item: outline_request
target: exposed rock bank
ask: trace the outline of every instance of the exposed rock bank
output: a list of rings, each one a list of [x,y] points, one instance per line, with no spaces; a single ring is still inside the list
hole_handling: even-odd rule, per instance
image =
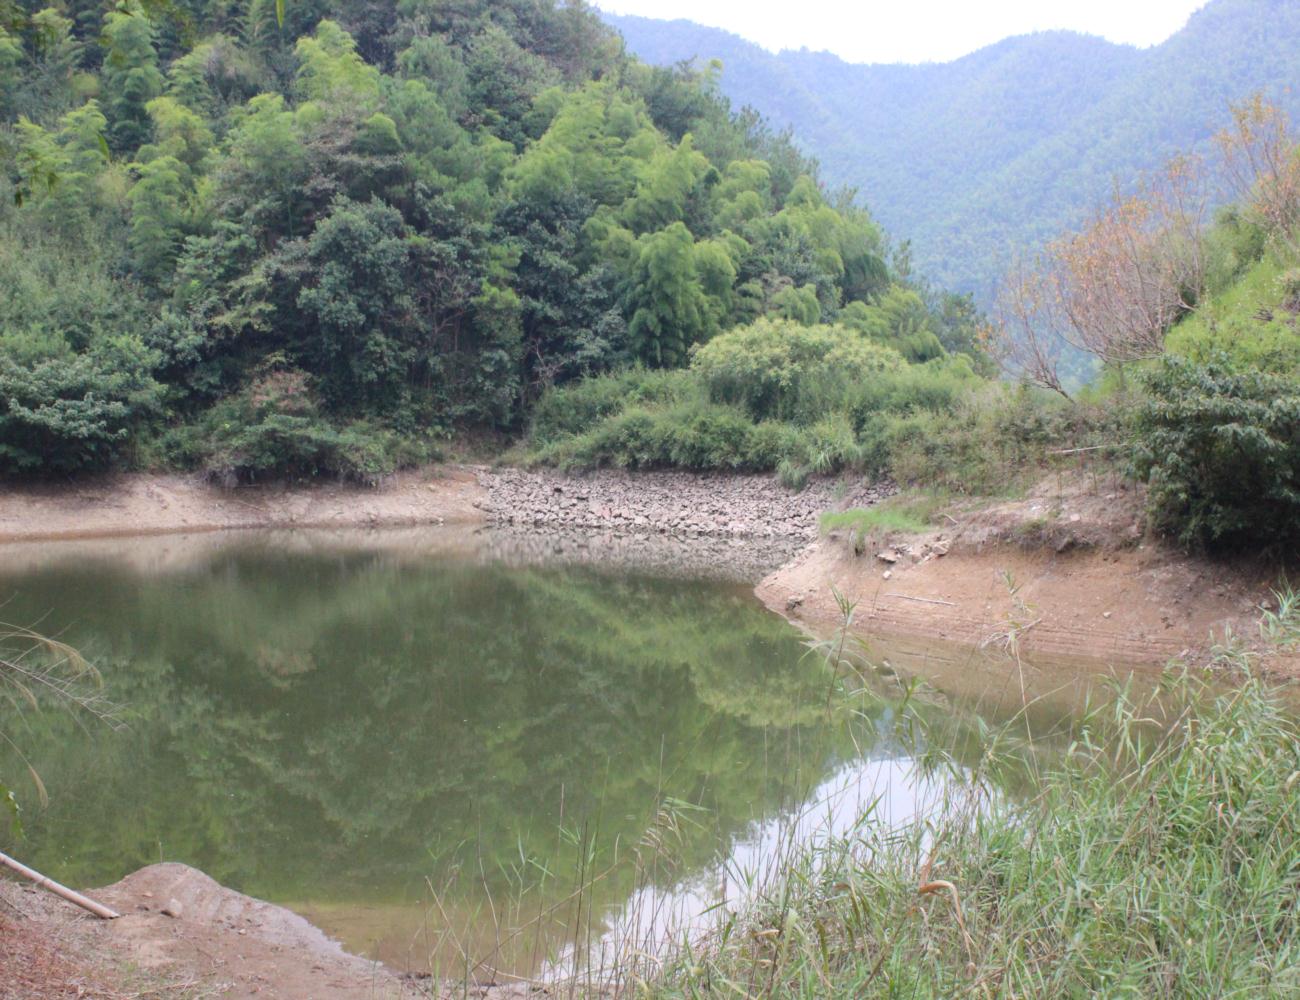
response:
[[[829,510],[870,505],[896,492],[892,484],[860,484],[847,488],[840,482],[819,479],[798,492],[786,488],[770,475],[710,474],[602,471],[580,477],[547,471],[504,469],[482,471],[479,479],[488,495],[479,505],[489,523],[628,534],[658,533],[683,537],[816,539],[820,515]]]
[[[773,476],[605,471],[573,476],[555,472],[456,466],[435,466],[394,475],[375,488],[327,482],[276,484],[223,490],[196,476],[139,473],[57,483],[0,486],[0,543],[262,528],[334,528],[488,524],[576,530],[601,536],[662,535],[684,538],[811,540],[816,537],[820,513],[839,507],[868,505],[894,492],[889,484],[852,488],[830,480],[815,481],[799,492],[783,488]]]

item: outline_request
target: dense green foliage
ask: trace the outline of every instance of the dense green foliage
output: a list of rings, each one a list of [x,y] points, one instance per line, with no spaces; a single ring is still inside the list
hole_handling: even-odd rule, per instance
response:
[[[1300,111],[1300,79],[1293,56],[1300,33],[1300,8],[1287,0],[1214,0],[1192,15],[1186,27],[1164,43],[1143,51],[1064,31],[1008,39],[950,63],[909,66],[848,64],[828,53],[788,50],[775,55],[728,33],[682,21],[610,16],[640,58],[666,67],[684,60],[722,60],[721,89],[737,104],[755,107],[779,127],[792,129],[801,148],[819,160],[829,180],[859,188],[890,232],[912,240],[917,267],[945,286],[975,293],[985,304],[1014,255],[1077,223],[1117,183],[1127,186],[1177,152],[1206,152],[1212,134],[1225,123],[1227,104],[1263,89],[1293,112]]]
[[[898,348],[847,325],[805,327],[789,320],[766,319],[722,334],[694,351],[689,369],[669,375],[641,370],[594,378],[547,394],[537,408],[529,443],[534,460],[566,466],[672,467],[777,471],[788,485],[800,485],[808,476],[852,469],[969,493],[1004,493],[1036,473],[1048,446],[1092,445],[1112,434],[1123,414],[1116,406],[1073,405],[1042,392],[986,380],[966,354],[945,355],[920,364],[907,364]]]
[[[1297,324],[1297,311],[1300,307],[1300,272],[1290,265],[1295,255],[1276,249],[1266,250],[1249,231],[1245,236],[1237,235],[1232,246],[1219,250],[1226,234],[1244,227],[1231,215],[1212,229],[1208,235],[1213,261],[1228,258],[1220,267],[1225,273],[1209,290],[1211,294],[1198,311],[1170,331],[1166,344],[1171,353],[1203,364],[1228,353],[1237,365],[1279,374],[1300,373],[1300,328]],[[1236,244],[1247,244],[1240,250]]]
[[[1132,432],[1134,469],[1148,484],[1152,525],[1189,546],[1201,548],[1267,549],[1286,558],[1296,551],[1300,513],[1300,274],[1296,269],[1297,254],[1283,234],[1270,238],[1247,206],[1224,211],[1205,237],[1207,269],[1205,296],[1198,309],[1169,331],[1164,357],[1136,372],[1144,392],[1133,409]]]
[[[752,114],[732,115],[711,74],[649,67],[624,54],[618,36],[581,3],[412,0],[275,5],[258,0],[242,13],[218,4],[63,10],[27,3],[0,7],[0,276],[8,293],[0,314],[0,473],[55,472],[145,463],[199,465],[225,477],[329,473],[365,479],[432,452],[456,428],[518,429],[545,388],[628,366],[682,367],[695,344],[767,316],[813,325],[842,322],[918,361],[974,349],[974,314],[962,300],[920,296],[887,266],[883,237],[867,213],[819,184],[814,166]]]
[[[903,365],[898,353],[839,327],[798,327],[786,322],[764,321],[715,339],[697,352],[691,368],[698,373],[707,395],[712,402],[741,406],[754,420],[773,419],[806,422],[817,418],[858,385],[871,382],[875,377],[899,371]]]
[[[1075,396],[987,381],[977,369],[981,356],[945,352],[934,317],[917,294],[896,284],[870,304],[854,303],[842,310],[835,325],[806,325],[799,316],[770,317],[727,331],[692,349],[689,368],[666,377],[642,370],[595,378],[544,396],[531,429],[531,454],[537,460],[563,465],[775,470],[794,487],[811,475],[850,470],[891,476],[899,482],[964,494],[1002,494],[1028,484],[1061,456],[1130,457],[1132,470],[1147,484],[1152,526],[1192,546],[1239,545],[1293,553],[1300,496],[1297,393],[1300,356],[1300,256],[1285,233],[1271,232],[1253,200],[1222,211],[1212,228],[1197,236],[1206,262],[1194,303],[1163,336],[1163,358],[1109,365],[1098,382]]]
[[[581,3],[383,0],[375,8],[341,0],[287,10],[259,1],[243,11],[124,5],[110,12],[8,5],[0,9],[0,346],[0,476],[146,466],[201,468],[220,482],[329,475],[373,483],[394,468],[435,458],[444,439],[462,428],[528,434],[531,455],[561,465],[777,470],[788,484],[847,468],[967,493],[1002,492],[1037,472],[1047,451],[1135,442],[1136,468],[1151,481],[1155,523],[1192,544],[1229,539],[1254,523],[1289,525],[1295,466],[1287,406],[1300,365],[1300,260],[1247,204],[1225,213],[1205,238],[1205,286],[1167,338],[1174,361],[1139,379],[1113,369],[1089,406],[990,381],[982,322],[970,298],[932,292],[848,192],[827,192],[813,164],[751,111],[732,114],[714,69],[653,68],[624,53],[618,36]],[[1034,88],[1009,98],[1004,81],[1051,71],[1079,129],[1174,51],[1232,47],[1249,15],[1233,0],[1217,0],[1169,43],[1145,55],[1060,35],[1014,40],[946,67],[880,70],[896,88],[923,77],[922,98],[945,101],[932,153],[995,171],[999,202],[965,201],[1013,245],[1037,205],[1055,222],[1103,170],[1137,170],[1138,142],[1090,147],[1060,199],[1024,196],[1047,188],[1014,148],[1059,115]],[[1014,113],[1013,142],[997,156],[968,155],[958,125]],[[1080,45],[1116,64],[1118,84],[1079,70],[1071,50]],[[860,114],[894,111],[895,122],[842,132],[891,136],[910,115],[855,95]],[[942,177],[882,142],[867,162],[907,162],[910,177]],[[1205,106],[1207,95],[1185,95],[1174,110],[1137,116],[1148,127]],[[952,227],[974,240],[965,259],[996,260],[971,226]],[[1146,157],[1193,137],[1172,125]],[[848,81],[825,57],[783,55]],[[1267,4],[1278,38],[1295,15]],[[962,83],[963,101],[942,99],[950,75]],[[982,118],[968,101],[1000,93]],[[1253,73],[1281,72],[1263,57]]]
[[[1177,535],[1184,543],[1206,546],[1239,543],[1281,546],[1284,553],[1293,553],[1300,540],[1300,381],[1256,370],[1236,371],[1226,355],[1204,364],[1168,357],[1146,379],[1150,397],[1138,412],[1136,429],[1138,438],[1137,469],[1148,480],[1155,526]]]

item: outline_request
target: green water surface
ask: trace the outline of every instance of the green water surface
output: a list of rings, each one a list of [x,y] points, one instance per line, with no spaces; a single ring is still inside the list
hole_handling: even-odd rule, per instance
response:
[[[43,810],[12,752],[0,764],[26,808],[22,858],[58,880],[78,886],[101,886],[160,859],[194,864],[227,886],[298,909],[351,947],[401,965],[439,970],[490,949],[493,965],[531,974],[595,925],[601,932],[636,893],[700,881],[767,825],[799,808],[819,786],[865,759],[895,757],[888,700],[845,714],[828,710],[832,677],[792,627],[760,606],[745,585],[675,579],[622,569],[512,566],[467,552],[415,556],[392,544],[288,545],[255,535],[199,543],[164,560],[140,560],[129,543],[86,557],[0,561],[0,616],[71,642],[100,668],[120,726],[58,712],[9,712],[2,722],[50,790]]]

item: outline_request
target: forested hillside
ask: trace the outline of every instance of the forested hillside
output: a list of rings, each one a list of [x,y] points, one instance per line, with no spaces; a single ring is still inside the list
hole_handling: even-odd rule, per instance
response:
[[[754,116],[734,116],[704,76],[639,64],[585,4],[532,0],[313,0],[309,2],[58,4],[0,2],[0,407],[0,474],[53,473],[112,466],[197,467],[225,479],[326,472],[365,479],[433,454],[443,437],[463,427],[519,431],[545,388],[628,365],[671,369],[718,332],[765,317],[798,325],[852,321],[851,335],[891,359],[923,360],[972,343],[972,315],[958,300],[923,299],[890,274],[880,232],[866,211],[823,189],[811,164]]]
[[[802,150],[818,159],[828,180],[856,187],[893,237],[911,240],[917,265],[942,285],[976,293],[984,302],[1015,253],[1080,222],[1087,210],[1108,195],[1114,182],[1127,187],[1143,171],[1155,169],[1176,152],[1206,152],[1213,134],[1226,123],[1228,104],[1261,89],[1293,113],[1300,112],[1300,6],[1287,0],[1212,0],[1166,43],[1144,51],[1077,34],[1053,32],[1008,39],[948,64],[852,66],[827,53],[788,51],[775,55],[728,33],[687,23],[612,16],[632,51],[652,64],[672,65],[684,60],[722,60],[720,87],[738,106],[752,105],[779,127],[790,127]]]

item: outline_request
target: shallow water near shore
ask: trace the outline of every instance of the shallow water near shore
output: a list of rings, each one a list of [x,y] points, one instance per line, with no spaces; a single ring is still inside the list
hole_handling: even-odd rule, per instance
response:
[[[619,540],[410,529],[391,532],[278,532],[0,548],[0,618],[51,634],[79,648],[102,672],[118,724],[29,711],[4,723],[51,791],[45,810],[25,783],[16,790],[27,808],[23,859],[66,884],[100,886],[159,859],[193,864],[229,887],[294,908],[352,949],[405,970],[476,979],[564,974],[619,950],[647,951],[691,930],[715,907],[738,907],[792,842],[848,832],[859,822],[899,824],[933,809],[945,779],[918,771],[897,728],[904,690],[890,669],[847,684],[807,648],[804,636],[752,597],[754,577],[788,554],[750,547],[729,566],[726,543],[701,564],[674,572],[672,552]],[[974,752],[979,710],[936,700],[926,709],[949,718],[944,737],[957,764]],[[1068,725],[1069,710],[1042,709],[1034,731],[1048,747]],[[8,753],[1,774],[19,774],[23,764]]]

